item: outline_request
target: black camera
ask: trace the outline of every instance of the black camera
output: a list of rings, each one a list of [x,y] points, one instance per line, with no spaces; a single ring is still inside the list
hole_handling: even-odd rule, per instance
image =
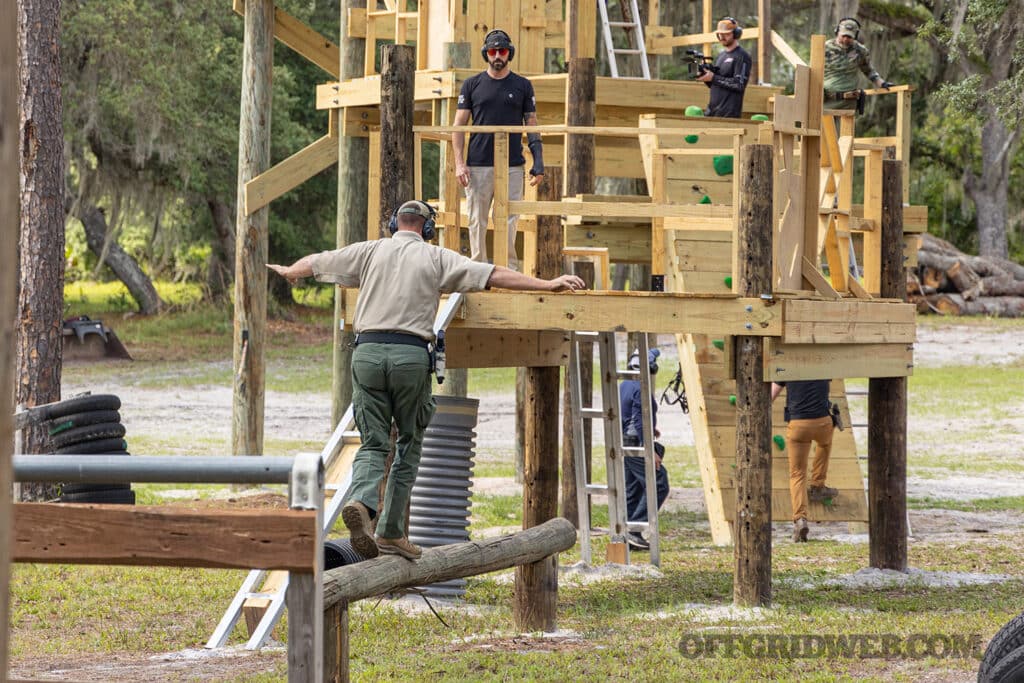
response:
[[[688,73],[691,78],[696,78],[709,71],[713,73],[718,73],[719,69],[713,63],[713,57],[706,56],[694,49],[687,49],[685,52],[686,56],[684,60],[687,64]]]

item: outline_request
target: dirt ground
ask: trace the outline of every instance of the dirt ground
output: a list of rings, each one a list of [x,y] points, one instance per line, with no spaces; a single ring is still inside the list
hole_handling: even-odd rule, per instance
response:
[[[236,647],[214,652],[196,649],[173,653],[82,657],[14,662],[12,676],[48,680],[107,681],[152,680],[221,680],[269,670],[283,659],[282,649],[250,653]],[[152,390],[114,383],[104,386],[65,386],[65,396],[84,390],[115,393],[122,397],[122,416],[129,436],[147,434],[158,437],[176,433],[196,433],[223,440],[225,452],[230,441],[232,402],[230,386]],[[1024,337],[1010,328],[973,328],[967,323],[920,327],[914,356],[917,368],[953,365],[1000,365],[1024,358]],[[1024,523],[1024,514],[1005,512],[972,513],[942,510],[911,510],[910,519],[913,541],[967,541],[994,534],[1018,535]],[[286,394],[266,392],[266,437],[324,442],[329,436],[329,402],[324,394]],[[1007,473],[996,476],[956,474],[945,470],[916,474],[912,469],[908,482],[908,495],[963,499],[1018,494],[1024,489],[1024,475]],[[476,437],[478,450],[489,458],[513,457],[514,399],[509,394],[482,398]],[[689,419],[670,405],[658,412],[663,443],[693,445]],[[704,512],[702,489],[674,487],[667,504],[668,509]],[[1024,451],[1024,422],[999,434],[999,450],[1011,457]],[[815,537],[867,543],[866,534],[852,534],[845,524],[815,525]],[[517,494],[521,490],[511,479],[478,478],[475,489],[489,493]],[[502,643],[479,644],[464,647],[577,647],[574,638],[558,639],[539,645],[526,639]],[[913,451],[916,434],[926,441],[938,425],[912,415],[908,445]],[[676,353],[670,337],[663,338],[662,368],[674,369]],[[865,434],[858,434],[858,450],[863,453]],[[776,532],[780,539],[789,532],[780,525]],[[853,423],[864,422],[863,415],[854,414]]]

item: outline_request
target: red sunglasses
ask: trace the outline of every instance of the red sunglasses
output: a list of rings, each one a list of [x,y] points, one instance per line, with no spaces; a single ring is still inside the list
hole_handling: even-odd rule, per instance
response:
[[[505,59],[509,54],[509,49],[505,48],[488,48],[487,53],[488,57],[495,58],[493,57],[499,56]]]

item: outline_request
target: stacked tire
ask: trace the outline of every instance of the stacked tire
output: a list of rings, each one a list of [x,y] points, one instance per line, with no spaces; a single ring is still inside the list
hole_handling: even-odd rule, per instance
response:
[[[1024,612],[1003,626],[995,635],[989,643],[981,661],[977,680],[981,683],[1018,683],[1024,680]]]
[[[124,438],[126,431],[121,422],[119,410],[121,403],[116,395],[97,394],[77,397],[51,405],[47,413],[48,420],[45,424],[49,435],[52,453],[66,455],[99,455],[128,456],[127,444]],[[135,493],[130,484],[100,483],[71,483],[63,486],[59,502],[76,503],[135,504]]]

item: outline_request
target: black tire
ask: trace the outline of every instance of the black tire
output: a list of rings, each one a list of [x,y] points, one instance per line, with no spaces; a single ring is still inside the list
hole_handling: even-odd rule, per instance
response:
[[[78,413],[102,410],[118,410],[121,405],[120,399],[114,395],[99,394],[82,396],[62,401],[49,407],[46,413],[47,419],[52,419]]]
[[[72,414],[67,416],[48,421],[46,425],[50,437],[71,429],[95,424],[120,422],[120,413],[115,410],[98,410]]]
[[[987,680],[993,683],[1019,683],[1024,682],[1024,644],[1005,654],[995,665],[992,669]]]
[[[80,444],[104,439],[121,438],[125,435],[126,431],[124,426],[118,422],[109,422],[107,423],[89,425],[68,430],[51,438],[51,443],[54,448],[61,448],[75,444]]]
[[[62,495],[58,502],[67,503],[84,503],[107,504],[124,504],[135,505],[135,492],[130,490],[103,490],[91,492]]]
[[[69,445],[55,450],[55,454],[68,455],[81,455],[100,454],[119,455],[126,454],[127,444],[123,438],[109,438]]]
[[[978,673],[978,679],[979,683],[990,681],[990,675],[995,666],[1010,652],[1024,646],[1024,613],[1021,613],[1000,628],[990,641],[982,658]]]
[[[63,496],[75,494],[83,494],[98,491],[131,490],[131,484],[94,483],[88,484],[67,484],[62,487],[61,494]]]

